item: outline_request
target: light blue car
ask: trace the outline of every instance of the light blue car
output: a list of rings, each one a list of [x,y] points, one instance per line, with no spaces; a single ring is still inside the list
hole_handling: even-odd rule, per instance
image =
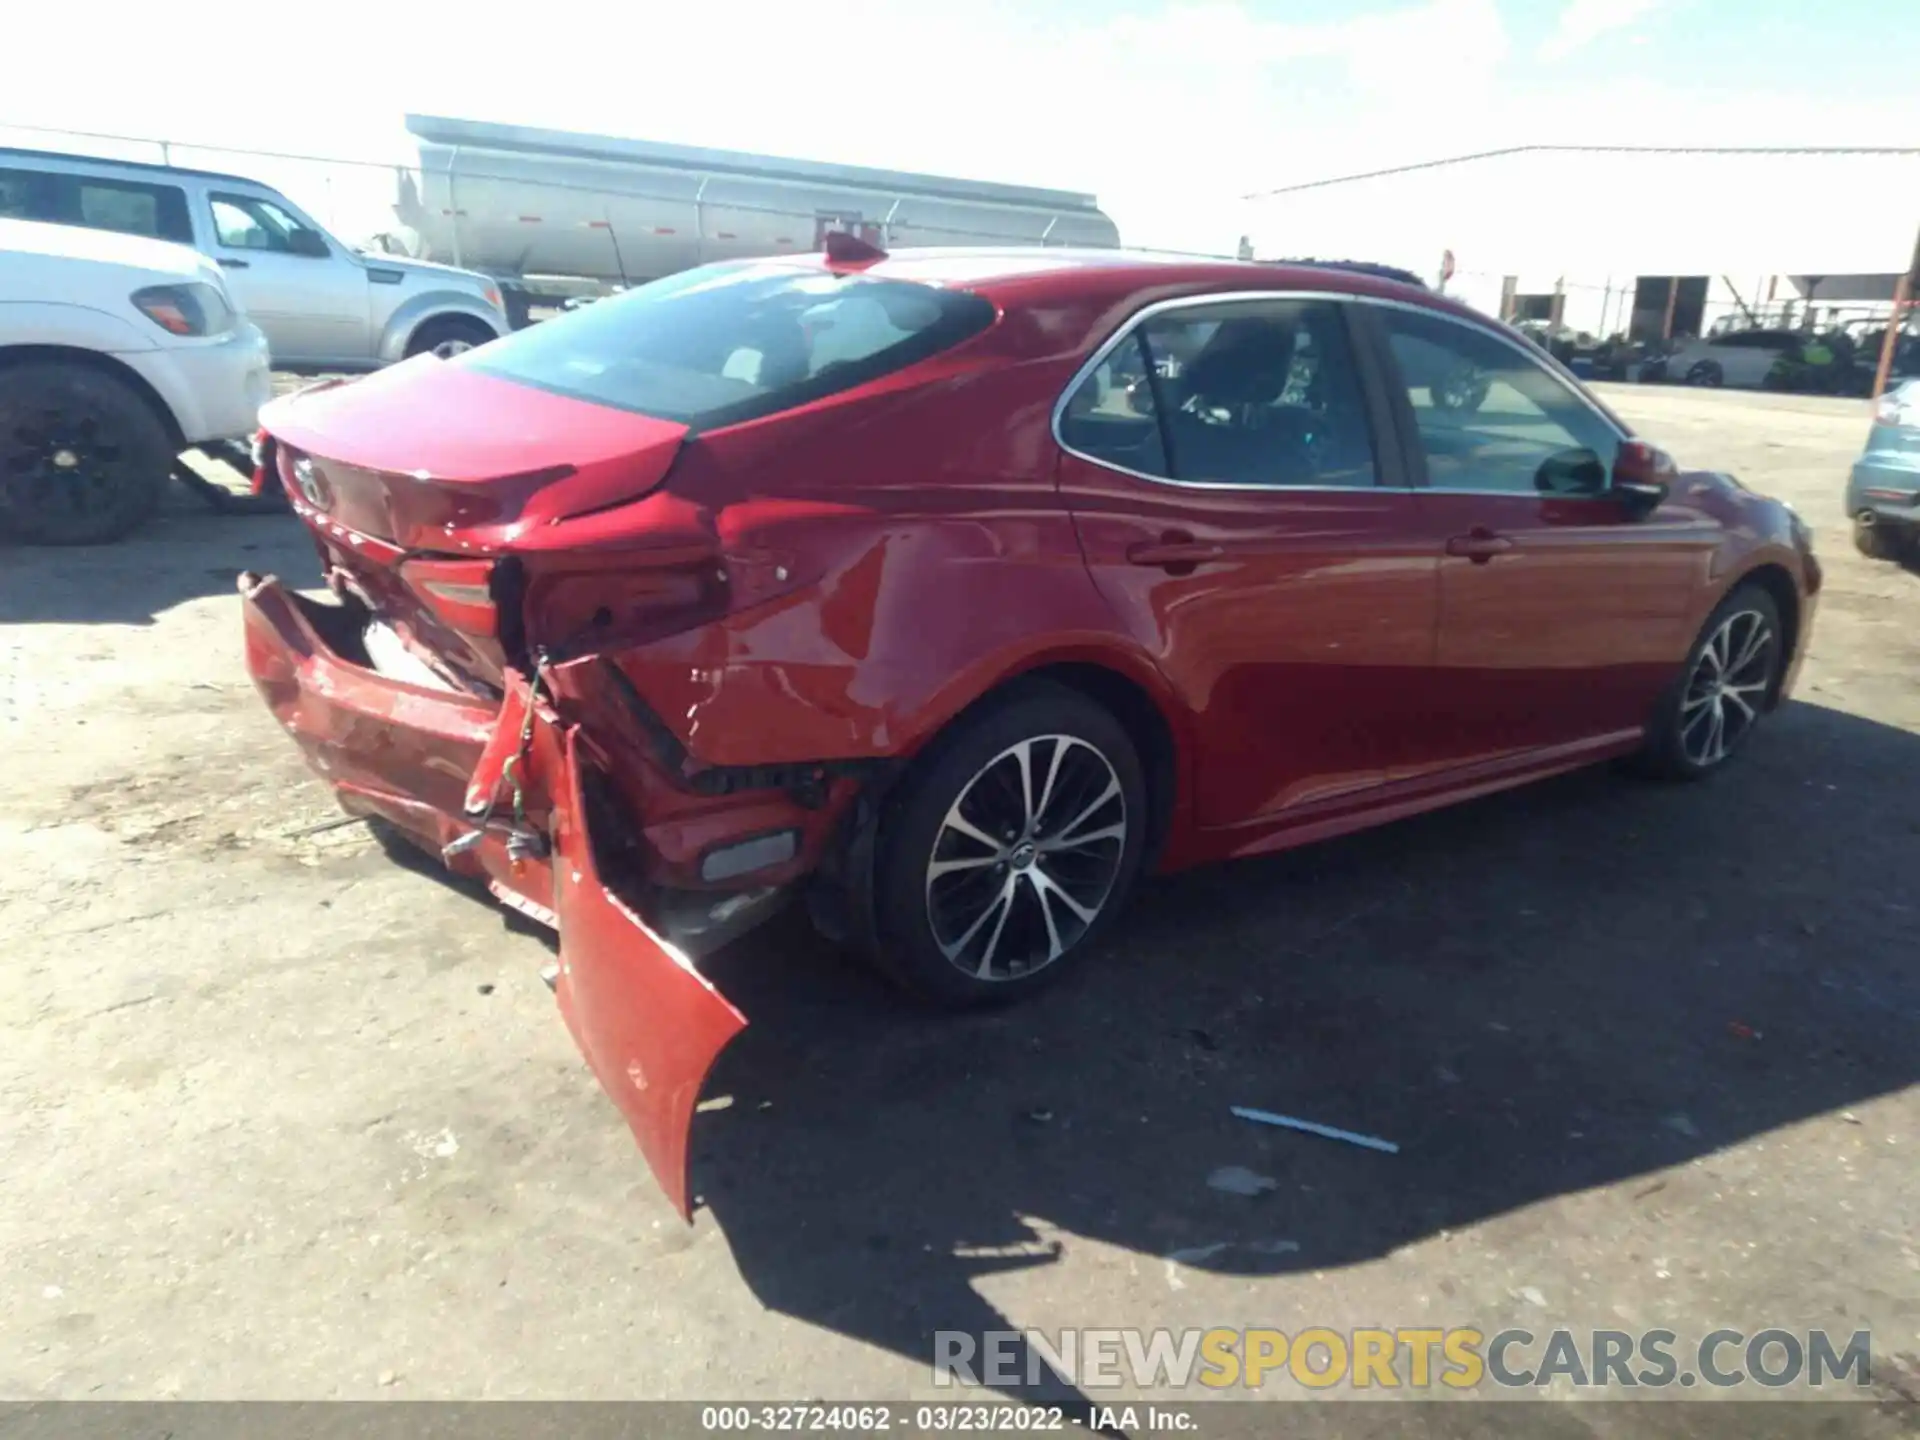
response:
[[[1889,389],[1878,404],[1865,451],[1852,468],[1845,503],[1854,523],[1855,545],[1869,558],[1895,560],[1920,558],[1920,379],[1908,379]]]

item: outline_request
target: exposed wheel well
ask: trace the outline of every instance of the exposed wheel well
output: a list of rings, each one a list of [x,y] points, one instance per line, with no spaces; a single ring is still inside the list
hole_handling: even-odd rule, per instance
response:
[[[57,363],[81,365],[108,376],[124,384],[146,404],[163,428],[176,451],[186,448],[184,437],[175,416],[162,398],[139,373],[110,355],[81,348],[56,345],[35,344],[0,348],[0,370],[35,363]]]
[[[1765,563],[1743,574],[1730,589],[1746,584],[1756,584],[1768,593],[1778,609],[1783,629],[1783,655],[1790,658],[1798,649],[1801,619],[1799,594],[1790,574],[1779,564]]]

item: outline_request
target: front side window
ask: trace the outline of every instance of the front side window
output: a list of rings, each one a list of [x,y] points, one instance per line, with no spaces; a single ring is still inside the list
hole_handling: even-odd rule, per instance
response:
[[[302,253],[292,237],[307,228],[277,205],[263,198],[230,194],[215,194],[209,197],[217,240],[224,248],[285,253]]]
[[[777,265],[708,266],[663,279],[516,333],[452,361],[493,375],[589,401],[708,429],[774,413],[856,386],[930,357],[991,326],[998,312],[984,297],[909,282]]]
[[[1068,448],[1100,461],[1151,476],[1191,483],[1256,488],[1349,488],[1375,485],[1376,469],[1368,420],[1344,319],[1332,302],[1275,299],[1195,306],[1156,315],[1139,327],[1079,384],[1062,411],[1061,439]]]
[[[1615,427],[1542,364],[1486,330],[1441,316],[1394,309],[1381,311],[1390,347],[1415,418],[1429,485],[1435,489],[1569,495],[1597,494],[1605,489],[1621,436]]]

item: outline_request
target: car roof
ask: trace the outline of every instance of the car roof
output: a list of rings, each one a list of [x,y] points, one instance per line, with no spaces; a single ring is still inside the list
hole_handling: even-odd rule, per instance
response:
[[[1082,300],[1105,301],[1142,292],[1171,295],[1234,291],[1330,291],[1390,299],[1485,319],[1416,283],[1410,284],[1356,262],[1262,262],[1143,251],[1026,246],[998,247],[905,248],[885,253],[882,259],[852,266],[818,255],[792,256],[792,263],[840,269],[855,268],[870,276],[970,290],[1003,305]]]
[[[156,239],[73,225],[0,218],[0,255],[21,254],[87,263],[112,264],[180,276],[198,276],[210,265],[192,247]]]
[[[233,174],[173,165],[63,152],[4,147],[0,147],[0,167],[19,160],[62,166],[96,167],[178,177],[185,176],[249,185],[268,190],[274,188],[252,178]]]

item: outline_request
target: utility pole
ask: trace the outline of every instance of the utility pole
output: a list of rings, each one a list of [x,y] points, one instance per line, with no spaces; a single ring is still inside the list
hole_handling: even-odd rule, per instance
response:
[[[1678,297],[1679,277],[1675,275],[1669,277],[1669,285],[1662,330],[1662,341],[1671,341]]]
[[[1917,233],[1914,250],[1906,270],[1896,282],[1892,310],[1884,336],[1870,400],[1876,403],[1884,393],[1889,379],[1905,315],[1912,304],[1916,278],[1920,273],[1920,233]]]

